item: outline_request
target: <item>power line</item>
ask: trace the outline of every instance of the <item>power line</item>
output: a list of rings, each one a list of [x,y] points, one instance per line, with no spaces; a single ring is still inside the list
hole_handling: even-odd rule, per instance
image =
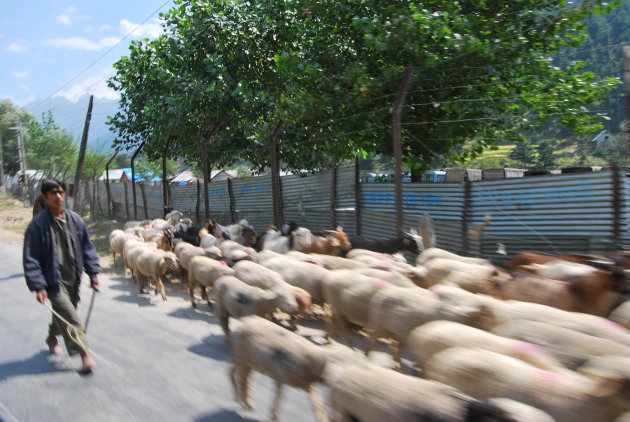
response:
[[[60,88],[56,90],[34,106],[32,107],[35,108],[39,106],[69,85],[82,75],[117,47],[157,13],[167,4],[172,0],[166,0],[163,4],[146,18],[139,24],[120,39],[115,45],[110,48],[85,68],[73,77]]]

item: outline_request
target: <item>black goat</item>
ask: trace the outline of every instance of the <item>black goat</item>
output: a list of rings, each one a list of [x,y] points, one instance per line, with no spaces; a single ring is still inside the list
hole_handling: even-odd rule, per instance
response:
[[[199,231],[203,228],[199,226],[190,226],[185,229],[181,228],[173,233],[173,236],[180,239],[185,242],[189,243],[195,246],[200,246],[200,240]]]
[[[376,252],[392,254],[402,251],[407,251],[415,254],[419,254],[424,249],[422,241],[422,237],[415,233],[411,232],[397,238],[374,240],[368,239],[361,236],[348,236],[353,249],[366,249]]]

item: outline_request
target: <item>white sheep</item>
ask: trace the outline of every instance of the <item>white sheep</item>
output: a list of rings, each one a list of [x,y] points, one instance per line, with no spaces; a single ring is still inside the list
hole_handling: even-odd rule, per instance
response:
[[[600,338],[570,329],[544,322],[520,319],[515,320],[502,324],[492,329],[493,333],[502,336],[530,342],[538,345],[569,368],[574,369],[593,357],[602,356],[630,356],[630,346],[611,340]]]
[[[309,229],[303,227],[299,227],[287,236],[283,235],[280,231],[272,230],[268,230],[265,234],[262,247],[262,250],[270,250],[281,254],[285,254],[291,250],[302,252],[312,244],[312,235]]]
[[[195,256],[205,256],[206,252],[203,248],[195,246],[189,243],[185,242],[180,242],[175,245],[174,252],[178,259],[179,265],[178,267],[179,277],[182,283],[186,280],[190,260]]]
[[[163,283],[161,279],[168,271],[177,271],[177,259],[174,253],[157,249],[143,248],[135,258],[134,263],[134,271],[140,292],[142,291],[147,279],[154,285],[155,290],[155,294],[160,294],[163,300],[167,300]]]
[[[300,311],[300,309],[309,309],[312,301],[309,294],[307,298],[302,292],[297,290],[283,279],[281,275],[263,266],[252,261],[240,261],[233,266],[234,271],[233,275],[242,281],[252,286],[275,291],[282,299],[283,307],[279,309],[291,316],[291,325],[295,328],[295,317]],[[306,303],[298,304],[298,299],[302,300],[306,300]]]
[[[501,408],[493,404],[476,400],[445,384],[402,374],[367,362],[359,362],[351,364],[335,365],[326,371],[325,380],[331,387],[330,405],[333,416],[332,420],[339,422],[359,421],[364,422],[382,422],[386,421],[407,422],[425,421],[458,422],[483,420],[513,422]]]
[[[282,389],[285,384],[296,388],[300,388],[309,393],[318,422],[327,421],[325,409],[313,385],[317,382],[321,382],[327,360],[322,350],[304,338],[281,327],[257,316],[248,316],[240,319],[241,324],[231,343],[233,355],[233,365],[230,370],[230,378],[234,388],[236,398],[249,408],[253,408],[254,404],[249,394],[248,378],[250,371],[254,370],[269,377],[275,381],[276,387],[276,392],[270,414],[270,420],[277,421]]]
[[[590,377],[578,373],[562,374],[543,370],[513,357],[482,349],[463,347],[450,347],[433,356],[426,365],[424,373],[426,377],[441,382],[445,382],[478,399],[501,397],[516,400],[543,410],[559,422],[587,421],[592,422],[609,422],[630,409],[630,393],[628,385],[628,368],[630,363],[628,358],[608,357],[581,370]]]
[[[295,306],[297,313],[297,306],[286,302],[285,297],[281,296],[274,290],[267,290],[247,284],[233,276],[227,275],[219,278],[215,283],[215,315],[226,336],[226,340],[229,341],[229,317],[238,318],[250,315],[256,315],[270,319],[273,319],[273,312],[277,307],[284,308]]]
[[[423,367],[431,357],[447,348],[461,346],[461,347],[480,348],[516,358],[529,363],[541,369],[561,374],[571,372],[552,356],[536,345],[531,343],[500,336],[472,327],[452,321],[439,320],[426,323],[411,330],[407,339],[408,348],[418,364]]]
[[[140,240],[135,234],[125,232],[119,229],[115,229],[110,233],[109,238],[109,245],[112,252],[114,265],[115,267],[116,255],[117,253],[122,257],[123,248],[126,241],[131,239],[135,239]]]
[[[311,294],[313,304],[323,305],[324,301],[322,290],[322,279],[330,272],[322,267],[311,263],[299,261],[288,256],[278,254],[275,256],[262,261],[263,266],[279,274],[289,284],[302,288]]]
[[[199,284],[202,296],[210,306],[210,301],[207,294],[206,289],[212,289],[216,280],[222,276],[227,275],[231,275],[235,272],[223,261],[219,261],[205,256],[198,255],[191,258],[188,264],[188,285],[191,303],[195,309],[197,306],[193,295],[194,288]]]
[[[440,313],[441,304],[436,295],[427,290],[417,287],[400,287],[394,285],[383,288],[374,293],[369,304],[369,316],[366,330],[370,336],[364,353],[368,355],[373,348],[378,338],[389,338],[394,340],[394,354],[393,358],[396,369],[401,370],[401,350],[405,345],[409,334],[415,327],[442,317]]]
[[[144,248],[157,249],[157,244],[153,242],[144,242],[140,240],[132,239],[126,241],[123,247],[123,275],[126,276],[127,274],[127,269],[129,269],[132,277],[135,281],[134,269],[135,263],[135,259],[137,256]]]
[[[479,258],[461,256],[447,251],[443,249],[433,247],[424,250],[417,258],[416,263],[418,265],[426,265],[427,262],[433,259],[440,259],[438,258],[454,260],[462,262],[467,263],[482,265],[491,265],[487,260]]]
[[[335,327],[339,330],[343,339],[348,346],[353,347],[350,338],[348,327],[349,322],[363,327],[368,323],[370,300],[377,291],[387,286],[392,286],[387,281],[362,275],[350,270],[337,270],[329,273],[322,281],[323,293],[325,301],[329,306],[329,310],[326,314],[327,330],[327,337],[329,342],[333,341]]]
[[[609,316],[610,320],[618,323],[626,328],[630,330],[630,300],[628,300],[623,303],[614,309]]]
[[[497,268],[489,264],[483,265],[442,258],[434,258],[425,263],[427,271],[425,277],[425,284],[421,287],[429,287],[435,284],[442,283],[451,283],[456,284],[464,289],[474,293],[490,293],[493,289],[494,282],[510,278],[509,274],[499,272]]]

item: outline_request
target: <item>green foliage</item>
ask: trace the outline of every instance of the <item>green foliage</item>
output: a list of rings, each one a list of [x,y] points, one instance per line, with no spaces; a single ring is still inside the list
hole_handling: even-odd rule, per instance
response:
[[[0,135],[3,147],[3,162],[5,174],[10,175],[15,175],[19,170],[19,166],[17,138],[17,134],[16,129],[11,129],[20,125],[27,126],[34,120],[34,117],[24,109],[17,107],[8,99],[2,99],[0,102]]]
[[[534,149],[529,142],[524,141],[522,142],[518,142],[515,148],[509,153],[508,157],[521,163],[526,166],[531,166],[535,161],[535,153]]]
[[[163,170],[161,161],[151,161],[144,157],[141,157],[135,160],[135,171],[139,180],[149,180],[155,177],[162,179]],[[175,160],[167,159],[166,163],[167,165],[167,180],[175,174],[177,170],[177,165]]]
[[[27,166],[32,169],[37,169],[43,171],[46,177],[53,177],[66,180],[70,177],[73,177],[77,162],[77,157],[78,151],[73,139],[73,135],[69,131],[59,128],[55,121],[52,113],[50,110],[47,114],[43,114],[40,122],[36,121],[32,121],[28,128],[28,134],[25,145]],[[87,161],[83,163],[85,169],[90,168],[96,164]]]
[[[519,136],[552,120],[577,133],[592,133],[602,127],[602,115],[588,112],[586,106],[603,101],[618,80],[599,77],[575,60],[556,66],[547,58],[561,49],[577,46],[584,42],[584,18],[611,9],[604,0],[585,0],[576,4],[555,0],[542,3],[536,0],[492,3],[446,0],[417,3],[406,2],[309,0],[244,2],[236,0],[177,0],[176,7],[164,15],[164,34],[155,41],[132,41],[129,56],[119,60],[109,86],[121,92],[121,111],[109,121],[119,137],[119,146],[131,149],[146,141],[143,153],[150,161],[159,159],[168,146],[191,163],[200,160],[200,146],[219,127],[209,149],[211,167],[219,167],[240,161],[249,162],[256,171],[269,166],[268,136],[279,121],[284,123],[278,142],[282,168],[315,170],[330,165],[332,156],[339,160],[363,157],[368,153],[392,155],[392,110],[403,73],[410,68],[415,73],[402,112],[402,144],[406,165],[418,172],[436,162],[466,162],[507,137]]]
[[[536,159],[536,165],[541,168],[548,169],[555,168],[554,147],[547,141],[543,141],[539,143],[536,149],[537,156]]]

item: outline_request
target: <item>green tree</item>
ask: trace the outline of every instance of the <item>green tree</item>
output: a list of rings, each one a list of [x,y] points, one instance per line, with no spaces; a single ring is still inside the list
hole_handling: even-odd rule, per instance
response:
[[[535,155],[535,151],[531,144],[526,141],[517,142],[516,147],[509,153],[508,158],[518,161],[526,166],[533,165],[536,159]]]
[[[26,161],[29,168],[42,171],[46,177],[53,177],[66,180],[74,176],[74,172],[77,162],[77,148],[74,143],[73,136],[69,131],[60,128],[55,121],[51,110],[46,113],[42,114],[41,122],[33,120],[28,127],[28,135],[25,143]],[[89,168],[86,163],[85,168]]]
[[[554,149],[550,142],[546,141],[543,141],[538,144],[536,151],[537,155],[536,160],[536,165],[542,168],[547,169],[551,169],[555,167]]]
[[[2,99],[0,102],[0,137],[2,138],[3,150],[3,162],[5,174],[10,175],[16,175],[20,169],[17,140],[17,131],[11,128],[18,127],[20,124],[26,127],[34,120],[34,117],[24,109],[17,107],[8,99]]]
[[[602,100],[618,81],[598,78],[578,61],[557,67],[547,58],[561,48],[580,45],[584,39],[584,18],[611,8],[604,0],[591,0],[568,4],[563,0],[488,3],[451,0],[391,3],[372,0],[298,0],[291,2],[264,0],[255,2],[194,0],[182,2],[165,16],[165,34],[157,40],[132,43],[130,56],[120,60],[110,85],[121,92],[121,112],[112,122],[126,146],[147,142],[147,157],[155,158],[168,138],[176,134],[177,152],[192,160],[199,160],[199,146],[221,124],[221,135],[213,140],[211,163],[218,165],[245,160],[260,168],[267,164],[267,136],[277,122],[286,121],[279,144],[284,167],[316,169],[336,158],[365,157],[367,153],[392,155],[391,111],[402,75],[409,68],[415,72],[402,115],[404,153],[409,167],[420,169],[438,157],[445,161],[467,161],[506,137],[517,136],[552,119],[574,131],[589,134],[601,127],[601,115],[586,112],[585,106]]]

